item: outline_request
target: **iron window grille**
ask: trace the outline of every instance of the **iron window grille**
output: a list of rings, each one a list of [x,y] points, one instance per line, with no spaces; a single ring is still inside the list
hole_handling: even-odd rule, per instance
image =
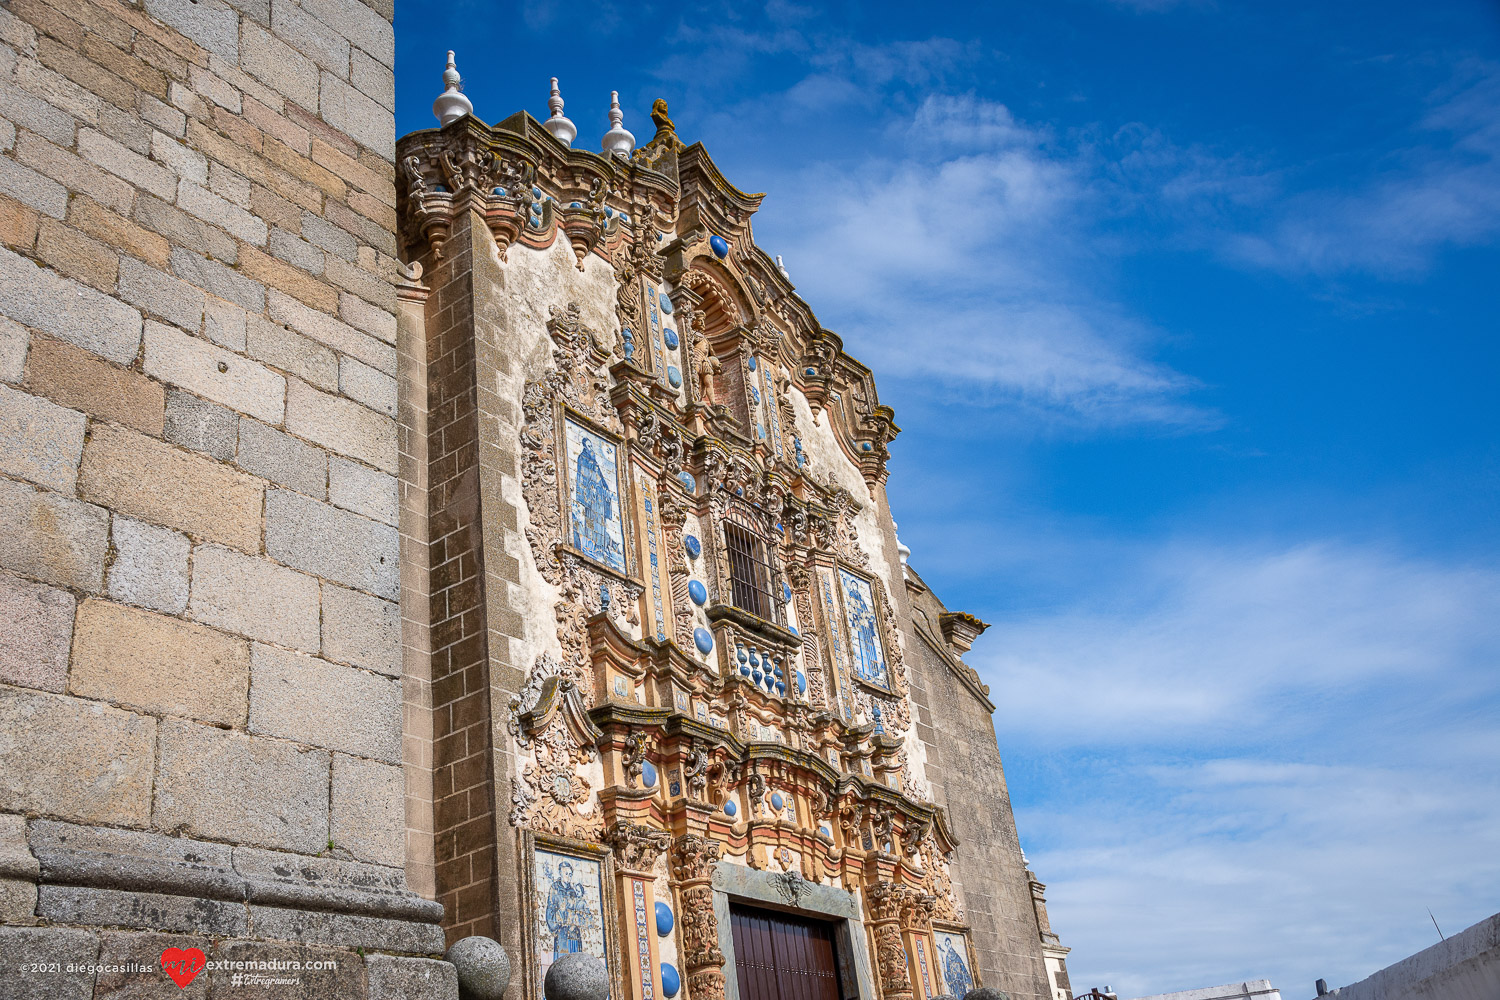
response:
[[[771,592],[771,584],[774,574],[766,556],[766,547],[763,541],[743,526],[726,522],[724,531],[733,605],[769,621],[775,621],[774,602]]]

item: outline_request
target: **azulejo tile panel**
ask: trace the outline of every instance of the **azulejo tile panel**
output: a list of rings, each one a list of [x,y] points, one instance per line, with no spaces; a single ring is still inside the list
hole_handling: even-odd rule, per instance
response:
[[[570,543],[574,548],[603,565],[623,573],[627,570],[625,552],[617,445],[572,419],[565,419],[566,450],[569,474]]]
[[[974,988],[974,981],[969,965],[969,953],[965,935],[935,929],[934,934],[937,964],[948,993],[961,997]]]
[[[542,978],[553,962],[564,955],[579,952],[607,961],[602,895],[602,863],[598,860],[556,853],[539,848],[535,852],[535,916],[537,955]]]
[[[869,582],[841,568],[839,575],[850,647],[850,656],[855,673],[863,680],[889,690],[889,673],[881,643],[880,630],[876,617],[876,605]]]

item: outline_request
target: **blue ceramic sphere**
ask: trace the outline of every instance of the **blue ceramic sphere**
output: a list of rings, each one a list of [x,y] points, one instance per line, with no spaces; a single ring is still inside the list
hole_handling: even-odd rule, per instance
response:
[[[669,297],[666,293],[659,293],[659,302],[660,308],[663,313],[670,314],[673,312],[673,305]]]
[[[788,625],[786,630],[794,635],[800,637],[800,633],[798,629],[794,626]]]
[[[819,373],[815,367],[808,367],[805,371],[806,376],[815,376]]]
[[[799,693],[806,694],[808,684],[806,676],[802,671],[796,671],[796,682]]]
[[[679,481],[689,493],[695,492],[696,488],[696,480],[694,476],[687,472],[681,472],[678,476]]]
[[[677,334],[675,330],[669,328],[663,331],[664,341],[668,349],[676,350],[680,342]]]
[[[674,366],[669,366],[667,370],[668,381],[672,388],[680,388],[682,384],[682,376],[680,370]]]
[[[747,365],[750,371],[756,371],[758,363],[756,356],[752,355],[747,359]]]
[[[693,535],[685,535],[683,541],[684,549],[690,558],[694,559],[698,558],[702,550],[701,543],[697,537]]]
[[[703,606],[707,600],[707,594],[706,589],[703,583],[697,580],[690,580],[688,587],[688,594],[693,603],[699,606]]]
[[[659,936],[665,936],[671,933],[674,925],[674,917],[670,906],[662,901],[656,901],[655,908],[656,929]]]
[[[790,602],[792,598],[793,594],[792,590],[789,585],[784,583],[783,586],[783,595],[784,601]]]
[[[735,816],[737,813],[737,803],[732,799],[725,801],[723,808],[725,814],[731,817]]]
[[[493,188],[493,194],[500,196],[506,196],[507,192],[506,188],[502,186],[497,186]]]
[[[672,964],[663,962],[661,966],[662,989],[665,996],[669,998],[676,996],[680,988],[680,980],[678,972]]]
[[[643,786],[647,788],[651,788],[655,786],[657,780],[658,774],[656,767],[649,761],[643,762],[642,777]]]
[[[722,237],[716,234],[710,237],[709,244],[714,254],[721,259],[726,258],[729,251],[729,243]]]
[[[700,627],[694,630],[694,641],[695,645],[700,652],[706,655],[712,651],[714,642],[712,635],[707,629]]]
[[[778,791],[772,793],[770,801],[773,809],[779,812],[785,807],[785,800],[782,794]]]

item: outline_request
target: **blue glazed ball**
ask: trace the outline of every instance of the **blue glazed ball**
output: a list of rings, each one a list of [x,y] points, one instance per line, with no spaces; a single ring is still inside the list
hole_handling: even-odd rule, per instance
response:
[[[771,805],[774,810],[779,811],[783,809],[785,804],[784,798],[780,792],[773,792],[771,796]]]
[[[688,593],[693,603],[699,606],[703,606],[707,600],[707,594],[706,589],[703,583],[697,580],[690,580],[688,587]]]
[[[696,480],[694,476],[687,472],[679,473],[678,479],[689,493],[696,491]]]
[[[729,243],[722,237],[715,234],[710,237],[709,244],[714,254],[721,259],[726,258],[729,251]]]
[[[643,786],[647,788],[655,787],[658,775],[656,767],[649,761],[643,762],[642,777]]]
[[[748,369],[753,372],[757,370],[757,358],[753,355],[748,358],[747,363]]]
[[[694,641],[695,645],[700,652],[706,655],[712,651],[714,642],[712,635],[707,629],[700,627],[694,630]]]
[[[737,803],[732,799],[725,802],[723,809],[726,815],[732,817],[737,814]]]
[[[655,917],[658,936],[665,936],[671,933],[674,925],[674,917],[670,906],[662,901],[656,901],[655,906]]]
[[[673,305],[669,297],[666,293],[659,293],[659,302],[660,308],[663,313],[671,314],[673,311]]]
[[[686,535],[683,540],[684,549],[690,558],[694,559],[698,558],[702,550],[701,543],[697,537],[693,535]]]
[[[669,366],[667,370],[668,381],[672,388],[680,388],[682,384],[682,378],[680,370],[674,366]]]
[[[796,674],[796,682],[799,693],[806,694],[807,688],[807,679],[804,673],[799,670]]]
[[[669,998],[674,997],[680,989],[680,977],[674,966],[669,963],[662,963],[661,972],[662,986],[664,995]]]
[[[675,330],[669,328],[664,331],[663,337],[667,348],[675,350],[679,345],[679,339]]]

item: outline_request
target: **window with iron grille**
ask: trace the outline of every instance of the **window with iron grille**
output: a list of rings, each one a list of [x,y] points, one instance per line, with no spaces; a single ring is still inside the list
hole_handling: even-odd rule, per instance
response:
[[[764,543],[750,531],[738,524],[728,523],[723,526],[729,565],[733,605],[768,620],[774,620],[774,605],[770,594],[771,568],[766,560]]]

